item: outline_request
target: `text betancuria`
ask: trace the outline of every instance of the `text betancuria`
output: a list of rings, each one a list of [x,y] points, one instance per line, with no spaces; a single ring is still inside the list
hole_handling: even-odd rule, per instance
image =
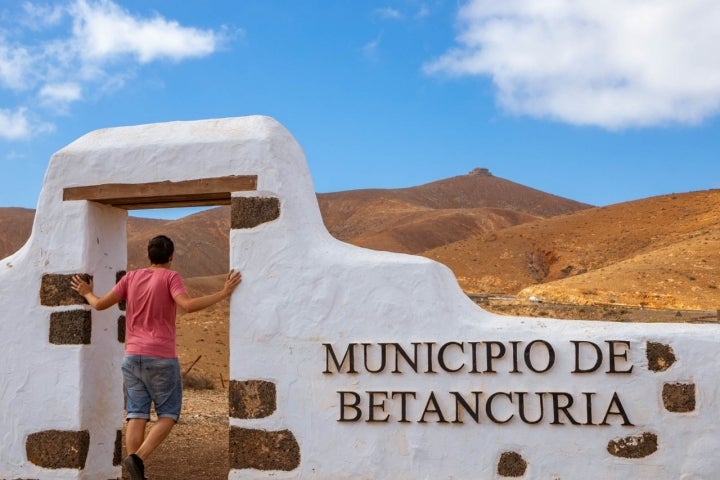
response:
[[[554,369],[563,354],[572,358],[571,375],[584,375],[596,373],[611,375],[630,375],[634,369],[630,359],[631,342],[624,340],[607,340],[601,341],[571,340],[559,347],[545,340],[537,339],[529,341],[500,341],[392,342],[351,342],[340,347],[324,342],[324,375],[396,374],[401,375],[451,374],[456,375],[542,375]],[[464,392],[437,392],[431,387],[425,392],[404,389],[338,390],[338,422],[397,423],[480,423],[483,417],[488,423],[505,424],[516,421],[528,424],[547,423],[553,425],[608,425],[612,422],[625,426],[634,426],[618,393],[573,392],[571,379],[561,388],[545,388],[539,392],[517,391],[484,392],[477,387]]]

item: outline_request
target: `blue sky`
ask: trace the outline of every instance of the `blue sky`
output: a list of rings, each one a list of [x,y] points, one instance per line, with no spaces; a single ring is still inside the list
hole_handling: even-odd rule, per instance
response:
[[[715,0],[471,0],[235,0],[139,1],[139,0],[0,1],[0,206],[35,207],[50,155],[83,134],[101,128],[158,122],[264,114],[278,119],[304,148],[317,192],[411,186],[466,173],[476,167],[488,167],[494,175],[544,191],[599,206],[668,193],[720,188],[720,4]]]

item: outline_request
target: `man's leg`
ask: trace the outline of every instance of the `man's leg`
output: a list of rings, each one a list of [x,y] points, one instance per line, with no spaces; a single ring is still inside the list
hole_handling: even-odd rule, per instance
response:
[[[126,447],[128,455],[123,462],[132,480],[145,480],[144,469],[144,461],[167,437],[176,422],[173,418],[161,417],[149,431],[147,437],[143,438],[147,421],[144,419],[129,419],[126,431]]]
[[[147,420],[138,418],[130,418],[128,422],[126,430],[126,446],[127,454],[129,455],[137,452],[137,451],[145,440],[145,431]]]
[[[142,459],[147,459],[150,455],[167,437],[176,423],[173,418],[161,417],[149,431],[147,436],[133,453],[130,450],[129,442],[125,441],[128,445],[128,454],[134,453]],[[130,428],[130,423],[128,426],[128,432]],[[143,426],[143,433],[144,431],[144,424]]]

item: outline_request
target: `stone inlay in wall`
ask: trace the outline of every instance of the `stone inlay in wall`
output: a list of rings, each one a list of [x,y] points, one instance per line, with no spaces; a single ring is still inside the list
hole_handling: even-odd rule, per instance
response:
[[[117,430],[114,447],[113,462],[113,466],[119,466],[122,460],[122,430]]]
[[[519,453],[511,451],[507,451],[502,453],[498,462],[497,468],[497,472],[500,476],[509,477],[520,477],[525,474],[527,467],[527,463]]]
[[[117,324],[117,336],[118,342],[123,343],[125,343],[126,327],[126,318],[124,315],[120,315],[118,319]]]
[[[280,202],[278,198],[274,197],[233,197],[231,204],[231,229],[247,229],[255,227],[263,223],[269,222],[279,218],[280,210]]]
[[[229,414],[231,417],[244,419],[259,418],[263,418],[272,414],[276,409],[276,387],[274,383],[261,380],[251,380],[241,381],[231,380],[229,388]]]
[[[673,349],[668,345],[655,342],[647,342],[646,353],[649,370],[655,372],[662,372],[667,370],[675,363],[676,359]]]
[[[296,469],[300,463],[300,448],[294,435],[289,430],[271,431],[231,427],[229,437],[230,469],[245,469],[290,471]]]
[[[34,464],[43,468],[56,469],[64,468],[77,469],[84,468],[89,448],[90,436],[88,431],[70,431],[48,430],[28,435],[26,442],[26,452],[28,460]]]
[[[658,442],[657,435],[647,432],[641,434],[629,436],[609,441],[607,447],[607,451],[614,456],[624,458],[643,458],[649,456],[657,450],[658,446]]]
[[[50,318],[49,339],[50,343],[60,345],[87,344],[91,344],[91,332],[92,324],[90,310],[68,310],[70,311],[52,312]]]
[[[669,411],[679,413],[690,412],[695,410],[695,384],[691,383],[665,383],[663,386],[662,397],[665,408]]]
[[[126,270],[121,270],[116,272],[116,284],[119,282],[122,277],[126,274]],[[121,311],[125,311],[126,309],[126,300],[122,300],[118,302],[118,307]]]
[[[80,295],[71,288],[71,280],[74,274],[44,274],[41,281],[40,295],[41,305],[48,306],[62,306],[87,304],[87,301]],[[80,274],[86,282],[92,280],[92,276],[85,274]]]

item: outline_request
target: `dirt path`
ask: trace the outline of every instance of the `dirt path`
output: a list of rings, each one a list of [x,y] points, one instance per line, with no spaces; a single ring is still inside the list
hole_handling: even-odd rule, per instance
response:
[[[578,305],[531,302],[520,302],[511,297],[493,297],[489,296],[472,298],[478,305],[487,310],[495,313],[512,316],[521,316],[577,320],[592,320],[618,322],[656,323],[718,323],[720,319],[719,311],[683,310],[645,309],[632,306],[614,304],[598,305]]]
[[[153,454],[146,462],[146,478],[153,480],[226,480],[228,475],[228,409],[226,389],[218,388],[214,390],[185,390],[181,419],[168,438]],[[123,479],[130,478],[124,474]]]

